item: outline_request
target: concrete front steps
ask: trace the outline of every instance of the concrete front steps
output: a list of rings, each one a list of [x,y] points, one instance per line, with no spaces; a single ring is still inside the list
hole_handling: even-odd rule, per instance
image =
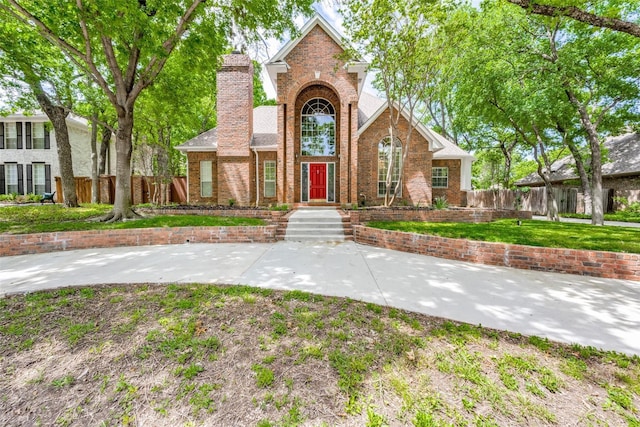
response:
[[[286,232],[283,239],[287,241],[312,242],[337,242],[354,239],[353,238],[349,217],[340,214],[335,207],[326,207],[305,206],[297,208],[289,217]]]

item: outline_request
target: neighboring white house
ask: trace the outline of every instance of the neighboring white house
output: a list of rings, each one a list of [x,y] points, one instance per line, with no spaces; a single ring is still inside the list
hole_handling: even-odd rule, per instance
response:
[[[40,194],[55,190],[55,177],[60,175],[55,133],[45,113],[37,113],[32,115],[16,114],[0,117],[0,194],[16,193],[21,194]],[[71,146],[74,177],[91,177],[91,137],[87,120],[71,115],[66,118]],[[112,162],[110,153],[115,151],[115,144],[111,143],[105,169],[107,174],[115,173],[115,158]]]

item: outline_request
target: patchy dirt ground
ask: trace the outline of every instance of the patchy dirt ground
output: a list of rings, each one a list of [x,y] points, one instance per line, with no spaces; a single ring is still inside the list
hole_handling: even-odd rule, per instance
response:
[[[252,288],[203,285],[135,285],[63,289],[0,299],[0,426],[87,426],[91,425],[180,426],[352,426],[581,425],[640,426],[640,359],[578,346],[564,346],[537,338],[495,331],[346,299],[320,297],[297,291],[277,292]]]

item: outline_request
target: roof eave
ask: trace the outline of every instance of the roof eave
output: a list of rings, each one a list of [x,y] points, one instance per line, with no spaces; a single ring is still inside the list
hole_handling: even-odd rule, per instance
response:
[[[176,149],[184,153],[191,152],[215,152],[217,151],[217,147],[205,146],[177,146]]]

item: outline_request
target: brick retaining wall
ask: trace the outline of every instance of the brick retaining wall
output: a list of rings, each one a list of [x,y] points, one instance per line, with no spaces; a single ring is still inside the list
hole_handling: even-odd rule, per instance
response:
[[[506,218],[523,219],[531,219],[532,215],[530,211],[497,210],[481,209],[446,209],[438,210],[416,209],[381,208],[379,209],[368,209],[348,211],[352,224],[359,224],[371,221],[415,221],[438,222],[460,222],[471,223],[490,222],[494,220]]]
[[[465,240],[370,228],[362,225],[353,225],[354,239],[357,243],[448,259],[531,270],[640,281],[640,254],[617,253],[611,252],[534,247],[529,246]]]
[[[119,230],[98,230],[43,233],[18,235],[0,234],[0,256],[9,256],[91,248],[197,243],[263,243],[276,241],[276,225],[262,226],[204,227],[173,227]]]

